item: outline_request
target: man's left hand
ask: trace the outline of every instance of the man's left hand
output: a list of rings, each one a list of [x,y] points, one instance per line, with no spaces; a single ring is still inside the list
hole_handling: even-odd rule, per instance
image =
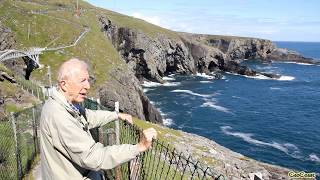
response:
[[[124,120],[126,120],[128,123],[133,124],[133,120],[131,115],[127,114],[119,113],[118,115],[119,119]]]

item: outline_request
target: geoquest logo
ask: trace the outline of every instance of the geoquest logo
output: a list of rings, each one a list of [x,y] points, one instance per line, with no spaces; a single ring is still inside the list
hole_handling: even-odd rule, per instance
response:
[[[316,177],[316,173],[308,173],[303,171],[297,172],[293,171],[289,171],[288,174],[289,177],[294,179],[297,178],[306,178],[315,179]]]

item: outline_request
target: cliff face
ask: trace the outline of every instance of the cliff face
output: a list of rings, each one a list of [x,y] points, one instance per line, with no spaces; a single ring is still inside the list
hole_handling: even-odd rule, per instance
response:
[[[207,74],[212,73],[218,75],[215,77],[219,78],[219,71],[225,71],[245,75],[254,76],[260,73],[240,64],[240,60],[247,59],[259,59],[263,61],[280,60],[288,60],[302,62],[306,62],[310,60],[294,52],[277,48],[270,40],[251,38],[224,36],[201,35],[186,33],[178,33],[178,38],[169,38],[168,36],[161,34],[151,37],[139,30],[116,26],[108,17],[100,16],[99,20],[102,30],[118,51],[135,75],[140,81],[147,80],[163,83],[162,77],[170,73],[191,74],[198,72]],[[269,74],[263,74],[273,78],[279,77],[277,75]]]
[[[103,86],[101,86],[98,92],[101,100],[101,104],[107,107],[114,108],[115,101],[119,101],[119,106],[120,104],[119,110],[128,113],[143,120],[147,120],[156,123],[162,123],[162,118],[159,112],[150,102],[147,96],[143,93],[142,89],[138,80],[135,76],[130,70],[123,69],[123,67],[119,67],[112,70],[109,74],[114,78],[111,78],[105,82]]]
[[[5,27],[0,23],[0,51],[1,51],[5,49],[10,49],[15,43],[14,35],[13,34],[9,28]]]
[[[196,71],[193,59],[183,41],[179,39],[170,39],[164,35],[159,35],[153,38],[149,37],[145,34],[143,32],[123,27],[118,27],[105,17],[100,17],[99,19],[102,28],[106,35],[112,42],[115,47],[119,52],[128,65],[130,69],[134,72],[136,77],[141,81],[146,80],[161,82],[164,75],[171,73],[177,73],[188,74],[193,73]]]

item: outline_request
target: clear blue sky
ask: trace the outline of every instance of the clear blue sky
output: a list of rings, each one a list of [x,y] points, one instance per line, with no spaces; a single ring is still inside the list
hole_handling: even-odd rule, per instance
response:
[[[264,38],[276,41],[315,41],[320,42],[320,0],[225,0],[199,0],[195,1],[181,0],[160,0],[156,1],[152,0],[88,0],[86,1],[96,6],[111,10],[131,16],[143,19],[147,21],[172,30],[197,33],[244,36]]]

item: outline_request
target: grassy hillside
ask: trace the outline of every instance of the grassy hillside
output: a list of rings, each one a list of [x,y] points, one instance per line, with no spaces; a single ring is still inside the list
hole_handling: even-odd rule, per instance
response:
[[[72,44],[85,29],[89,28],[90,30],[79,42],[76,46],[56,51],[52,51],[46,52],[40,56],[40,63],[46,66],[50,64],[52,71],[52,76],[54,81],[58,66],[65,60],[72,57],[77,57],[86,60],[90,66],[92,75],[97,81],[93,86],[93,90],[100,85],[108,78],[112,78],[109,70],[117,66],[126,67],[109,40],[104,35],[99,25],[98,18],[100,15],[104,15],[111,19],[113,23],[121,27],[127,27],[143,31],[147,35],[152,36],[161,33],[173,38],[178,38],[178,35],[174,32],[148,23],[144,21],[110,11],[95,7],[85,2],[80,2],[81,13],[80,17],[75,16],[75,1],[67,0],[55,0],[47,2],[38,0],[34,0],[30,2],[18,1],[4,1],[0,2],[0,12],[1,22],[8,27],[14,32],[17,42],[16,49],[27,49],[31,47],[57,47]],[[31,78],[48,85],[47,72],[47,68],[36,69],[32,74]]]

